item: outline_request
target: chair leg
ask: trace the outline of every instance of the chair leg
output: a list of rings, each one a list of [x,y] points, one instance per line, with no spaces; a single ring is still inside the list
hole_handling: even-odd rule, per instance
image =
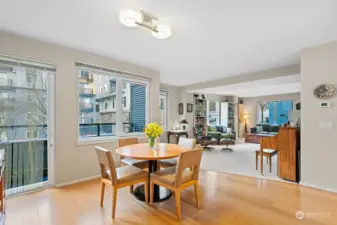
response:
[[[258,154],[256,154],[256,170],[258,170]]]
[[[148,195],[149,187],[147,179],[144,183],[145,191],[144,189],[145,193],[145,201],[148,205]]]
[[[154,185],[151,181],[150,186],[150,204],[154,203],[153,202],[154,187]]]
[[[198,183],[195,183],[194,185],[194,189],[196,201],[197,208],[200,209],[200,203],[199,194],[199,190]]]
[[[270,156],[269,161],[270,173],[272,173],[272,158]]]
[[[132,185],[130,185],[130,193],[132,194],[134,190],[134,186]]]
[[[175,195],[176,205],[176,209],[177,219],[180,220],[181,220],[181,214],[180,199],[180,190],[175,190]]]
[[[103,182],[101,182],[101,189],[100,198],[101,196],[100,201],[100,206],[103,206],[104,197],[105,191],[105,183]]]
[[[116,205],[117,199],[117,193],[118,189],[114,187],[113,186],[113,190],[112,203],[112,218],[115,218]]]

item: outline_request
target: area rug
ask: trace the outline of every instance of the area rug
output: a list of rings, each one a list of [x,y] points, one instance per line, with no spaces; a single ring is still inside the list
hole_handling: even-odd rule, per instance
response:
[[[237,143],[236,145],[228,147],[233,148],[233,152],[225,151],[221,151],[222,146],[217,145],[213,146],[215,149],[211,151],[204,151],[201,164],[201,169],[205,170],[235,174],[273,180],[282,180],[277,175],[277,155],[272,157],[272,172],[270,173],[266,158],[264,156],[264,175],[262,176],[260,172],[260,168],[256,170],[256,160],[255,150],[259,150],[259,144],[241,143]],[[260,165],[260,158],[257,164]]]

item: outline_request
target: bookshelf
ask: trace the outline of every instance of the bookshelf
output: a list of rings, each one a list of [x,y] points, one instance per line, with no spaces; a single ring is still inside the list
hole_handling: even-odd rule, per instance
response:
[[[207,103],[206,99],[203,99],[198,97],[194,97],[194,120],[193,118],[194,123],[194,127],[196,127],[200,129],[201,130],[206,129],[207,125]]]

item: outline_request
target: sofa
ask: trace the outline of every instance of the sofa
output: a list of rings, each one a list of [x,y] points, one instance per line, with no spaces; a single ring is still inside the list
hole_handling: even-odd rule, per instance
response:
[[[276,135],[278,133],[281,126],[282,125],[275,125],[264,123],[262,124],[257,124],[256,127],[251,128],[250,131],[251,134],[263,134]]]
[[[234,131],[233,131],[230,133],[227,132],[227,127],[225,126],[220,125],[212,126],[209,125],[207,131],[207,135],[212,137],[216,139],[218,144],[219,144],[221,139],[230,139],[235,141],[236,137],[236,135]]]

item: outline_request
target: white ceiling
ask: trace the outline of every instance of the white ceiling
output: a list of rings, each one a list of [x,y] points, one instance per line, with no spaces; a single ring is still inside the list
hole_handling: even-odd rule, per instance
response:
[[[248,72],[283,66],[290,64],[299,63],[299,52],[301,48],[337,39],[337,0],[331,0],[232,0],[214,0],[210,1],[200,0],[54,0],[0,0],[0,29],[32,37],[46,41],[80,49],[146,66],[161,71],[161,82],[176,85],[186,85]],[[138,9],[142,8],[171,25],[174,32],[172,38],[165,40],[158,40],[152,37],[149,32],[143,29],[132,29],[124,27],[117,22],[117,16],[120,9]]]
[[[198,90],[190,91],[193,93],[216,94],[219,95],[231,95],[239,97],[251,97],[262,96],[283,94],[296,93],[300,92],[300,79],[301,79],[300,75],[290,75],[286,76],[261,80],[258,80],[249,82],[239,83],[211,88],[202,89]]]

